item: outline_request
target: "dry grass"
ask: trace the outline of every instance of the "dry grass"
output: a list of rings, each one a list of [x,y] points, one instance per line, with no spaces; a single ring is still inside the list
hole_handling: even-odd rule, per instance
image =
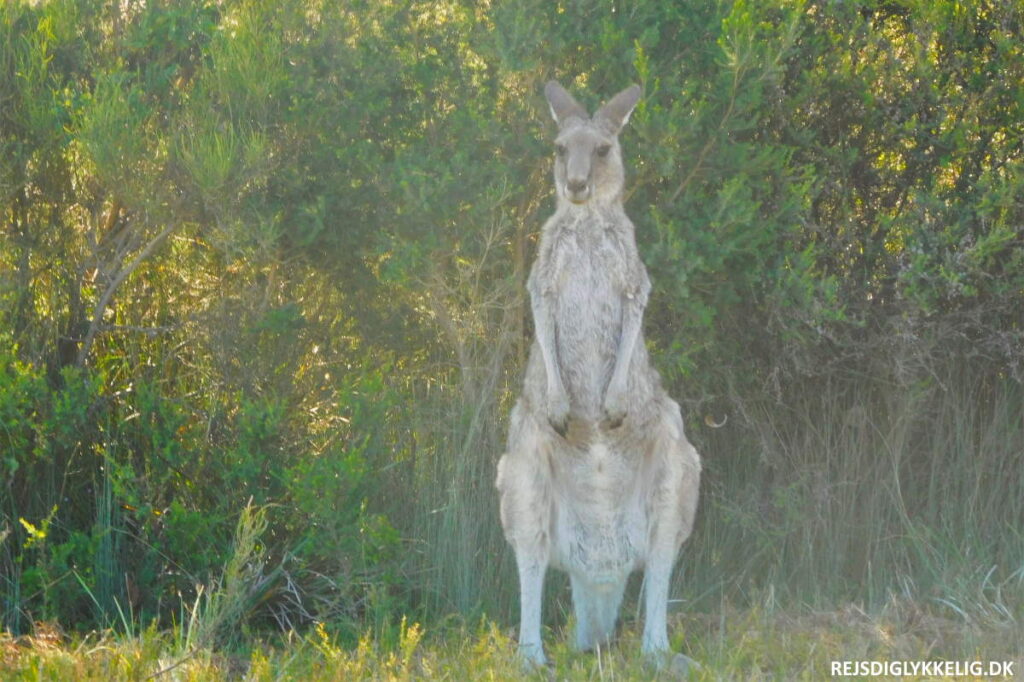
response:
[[[7,680],[145,680],[154,678],[172,680],[457,680],[634,680],[671,679],[645,666],[638,658],[639,641],[637,629],[627,622],[617,642],[607,650],[587,655],[569,651],[565,631],[545,633],[553,668],[523,675],[514,654],[514,634],[486,620],[474,628],[459,624],[427,632],[421,626],[403,621],[397,628],[391,645],[364,636],[354,648],[341,647],[325,625],[274,642],[250,641],[231,654],[203,649],[180,658],[180,636],[151,630],[130,639],[107,632],[72,637],[51,626],[39,624],[31,637],[0,636],[0,678]],[[690,676],[696,680],[827,680],[832,660],[905,660],[1016,661],[1015,672],[1024,671],[1024,631],[1020,621],[968,622],[942,606],[924,608],[915,602],[893,601],[877,613],[867,613],[853,604],[829,613],[804,609],[782,610],[771,605],[742,611],[725,605],[718,613],[677,615],[672,623],[673,646],[701,663],[702,669]]]

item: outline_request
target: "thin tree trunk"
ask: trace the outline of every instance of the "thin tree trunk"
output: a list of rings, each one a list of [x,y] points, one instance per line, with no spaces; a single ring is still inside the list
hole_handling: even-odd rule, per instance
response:
[[[169,224],[143,247],[131,262],[120,268],[108,283],[95,308],[87,332],[77,355],[76,365],[84,366],[101,325],[104,314],[118,288],[138,266],[156,250],[175,228],[176,224]]]

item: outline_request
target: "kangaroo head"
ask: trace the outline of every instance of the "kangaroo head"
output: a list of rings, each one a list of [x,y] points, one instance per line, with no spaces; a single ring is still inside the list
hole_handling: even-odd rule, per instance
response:
[[[553,116],[560,129],[555,141],[556,156],[554,170],[556,190],[560,204],[564,199],[578,206],[589,202],[608,203],[620,200],[624,179],[624,172],[618,138],[618,133],[626,123],[641,94],[640,86],[633,85],[618,94],[598,109],[592,117],[557,81],[550,81],[544,89]]]

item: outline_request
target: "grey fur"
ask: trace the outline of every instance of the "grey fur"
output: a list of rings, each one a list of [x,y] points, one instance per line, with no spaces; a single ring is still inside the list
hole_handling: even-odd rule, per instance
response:
[[[571,118],[575,117],[583,121],[589,118],[585,109],[556,81],[549,81],[545,87],[545,93],[553,117],[560,127]]]
[[[570,573],[576,622],[576,646],[587,650],[610,639],[629,573],[645,568],[645,621],[642,651],[667,663],[666,609],[669,581],[678,550],[691,531],[698,498],[700,458],[685,436],[679,406],[663,391],[658,373],[651,367],[642,334],[642,318],[651,285],[637,251],[633,226],[622,206],[624,171],[617,136],[640,96],[637,85],[624,90],[590,117],[560,85],[552,81],[544,90],[559,128],[554,169],[557,209],[542,229],[538,254],[527,282],[536,329],[521,396],[512,411],[507,449],[498,464],[501,522],[516,555],[521,595],[520,654],[530,663],[546,663],[540,636],[541,591],[548,565]]]

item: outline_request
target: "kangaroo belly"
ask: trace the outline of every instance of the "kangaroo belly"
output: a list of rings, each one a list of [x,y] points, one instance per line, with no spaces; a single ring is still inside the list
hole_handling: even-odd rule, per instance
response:
[[[558,470],[555,475],[560,479],[553,488],[557,491],[554,507],[552,538],[554,564],[563,570],[585,578],[592,584],[615,583],[642,565],[647,543],[647,522],[642,495],[635,485],[636,471],[630,471],[626,459],[610,450],[604,443],[595,443]]]

